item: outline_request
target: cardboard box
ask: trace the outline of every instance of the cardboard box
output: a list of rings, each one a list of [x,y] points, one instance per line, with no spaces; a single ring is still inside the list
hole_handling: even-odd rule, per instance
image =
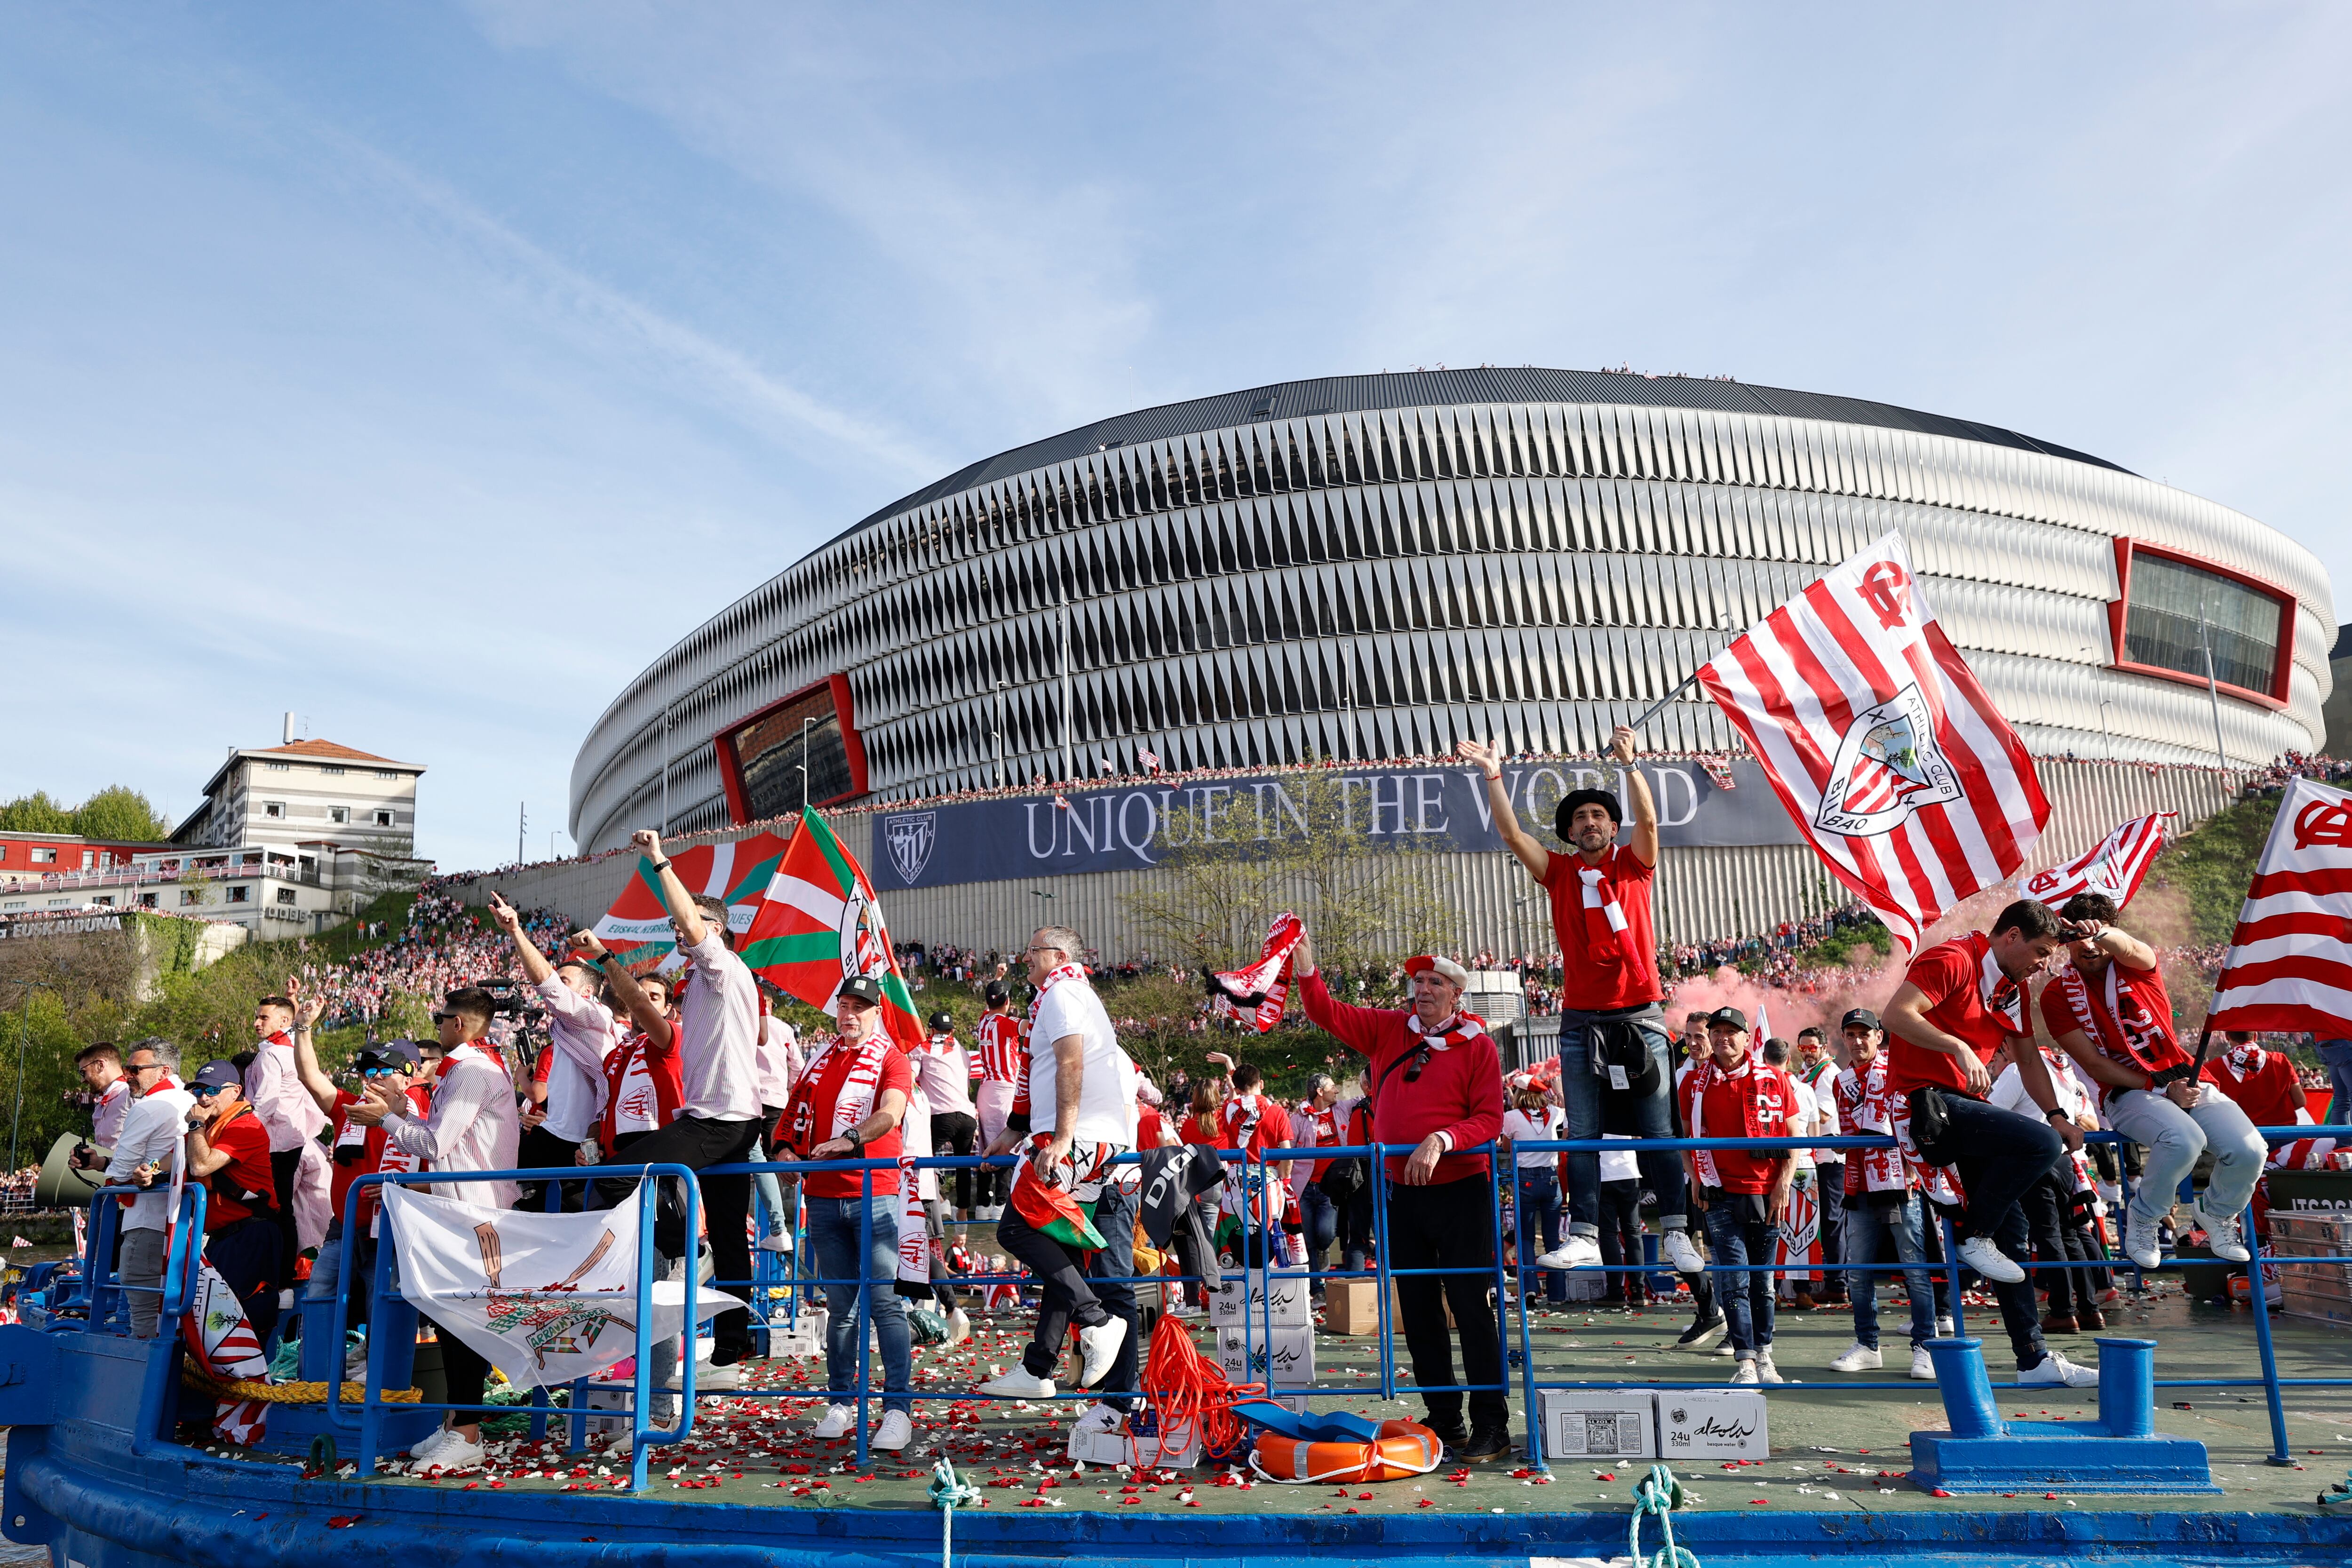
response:
[[[1769,1458],[1765,1397],[1759,1393],[1738,1388],[1664,1391],[1656,1394],[1659,1454],[1669,1461],[1689,1458],[1719,1459]]]
[[[1112,1432],[1074,1428],[1068,1447],[1068,1458],[1084,1464],[1139,1468],[1190,1468],[1200,1464],[1201,1446],[1197,1421],[1188,1421],[1168,1434],[1164,1443],[1151,1412],[1138,1412]]]
[[[1311,1327],[1276,1327],[1269,1332],[1253,1325],[1246,1339],[1241,1327],[1216,1329],[1219,1363],[1229,1383],[1258,1383],[1270,1389],[1311,1387],[1315,1377],[1314,1335]]]
[[[1209,1295],[1210,1322],[1217,1328],[1240,1327],[1245,1310],[1253,1325],[1262,1328],[1268,1321],[1277,1328],[1312,1328],[1308,1279],[1302,1278],[1269,1278],[1265,1268],[1247,1270],[1246,1278],[1239,1271],[1222,1275],[1219,1288]]]
[[[1378,1300],[1376,1280],[1333,1280],[1326,1284],[1326,1302],[1323,1326],[1326,1332],[1345,1336],[1372,1335],[1378,1333]]]
[[[1657,1457],[1656,1395],[1650,1391],[1545,1389],[1538,1393],[1545,1454],[1551,1458],[1650,1458]]]

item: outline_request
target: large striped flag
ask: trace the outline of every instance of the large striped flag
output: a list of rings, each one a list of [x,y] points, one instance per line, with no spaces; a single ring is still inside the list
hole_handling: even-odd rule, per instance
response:
[[[1902,537],[1890,533],[1833,570],[1735,641],[1699,672],[1699,682],[1747,739],[1787,810],[1832,873],[1874,908],[1907,957],[1927,924],[1961,900],[2014,876],[2046,824],[2051,810],[2023,745],[1938,626],[1911,571]]]
[[[883,1027],[891,1037],[911,1049],[921,1046],[926,1034],[897,960],[867,874],[817,812],[805,811],[751,916],[747,937],[739,951],[747,965],[797,999],[829,1014],[843,979],[859,973],[877,976],[883,985]]]
[[[738,841],[689,847],[671,855],[671,865],[688,891],[719,899],[730,906],[730,927],[739,935],[748,929],[753,910],[784,853],[785,840],[764,832]],[[674,931],[650,861],[641,857],[630,882],[593,928],[593,933],[635,970],[654,963],[665,971],[677,965]]]
[[[2326,1039],[2352,1036],[2352,795],[2298,776],[2282,801],[2250,886],[2204,1026],[2212,1031],[2309,1031]]]
[[[2178,813],[2160,812],[2123,823],[2086,853],[2065,864],[2043,868],[2021,884],[2021,894],[2055,907],[2082,891],[2102,894],[2113,900],[2119,910],[2127,905],[2167,841],[2168,823],[2177,820]]]

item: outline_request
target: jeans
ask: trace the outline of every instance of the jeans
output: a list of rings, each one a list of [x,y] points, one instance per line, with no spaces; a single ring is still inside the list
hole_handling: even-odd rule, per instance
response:
[[[1136,1326],[1133,1286],[1102,1284],[1098,1289],[1087,1265],[1087,1254],[1034,1228],[1013,1206],[1008,1205],[995,1233],[1005,1252],[1027,1267],[1042,1286],[1035,1331],[1022,1358],[1024,1370],[1036,1378],[1052,1378],[1073,1322],[1082,1327],[1100,1327],[1117,1315],[1129,1321],[1129,1331],[1112,1371],[1106,1373],[1101,1386],[1134,1387]],[[1109,1248],[1124,1254],[1118,1276],[1132,1275],[1133,1196],[1116,1196],[1117,1187],[1106,1183],[1096,1203],[1096,1226]],[[1113,1302],[1123,1301],[1125,1311],[1114,1313]]]
[[[1556,1249],[1560,1230],[1562,1213],[1558,1180],[1549,1161],[1542,1166],[1518,1168],[1516,1173],[1515,1207],[1520,1289],[1524,1293],[1533,1287],[1536,1258]],[[1545,1270],[1547,1287],[1565,1294],[1565,1271]]]
[[[1735,1272],[1740,1266],[1771,1264],[1774,1257],[1776,1226],[1764,1217],[1764,1195],[1722,1193],[1711,1189],[1703,1220],[1716,1272],[1721,1275],[1717,1293],[1727,1321],[1727,1337],[1736,1356],[1747,1358],[1770,1347],[1774,1330],[1774,1276],[1768,1271]]]
[[[1915,1349],[1935,1336],[1935,1289],[1930,1274],[1923,1265],[1920,1199],[1916,1192],[1906,1192],[1899,1205],[1883,1206],[1870,1201],[1872,1194],[1857,1194],[1844,1205],[1842,1245],[1857,1342],[1874,1350],[1880,1344],[1875,1296],[1876,1261],[1885,1237],[1892,1237],[1910,1300],[1910,1340]]]
[[[2108,1105],[2109,1119],[2117,1133],[2147,1148],[2142,1176],[2128,1203],[2129,1216],[2152,1228],[2172,1208],[2180,1182],[2190,1173],[2200,1154],[2210,1149],[2216,1158],[2209,1186],[2200,1205],[2217,1215],[2237,1216],[2244,1211],[2263,1173],[2269,1148],[2239,1105],[2208,1084],[2194,1110],[2184,1110],[2161,1093],[2136,1089],[2113,1097]]]
[[[1589,1040],[1591,1023],[1601,1015],[1564,1010],[1560,1016],[1559,1084],[1565,1110],[1564,1139],[1592,1140],[1602,1136],[1601,1079],[1593,1075]],[[1654,1006],[1629,1019],[1648,1040],[1656,1084],[1655,1092],[1628,1104],[1633,1137],[1668,1140],[1675,1136],[1672,1089],[1674,1069],[1669,1041],[1659,1009]],[[1643,1184],[1659,1201],[1661,1232],[1685,1228],[1685,1172],[1679,1151],[1644,1150],[1637,1155]],[[1598,1237],[1599,1154],[1587,1151],[1568,1153],[1570,1234],[1590,1237]]]
[[[1640,1185],[1637,1180],[1601,1182],[1600,1191],[1601,1221],[1599,1240],[1603,1264],[1611,1268],[1631,1266],[1636,1272],[1610,1274],[1605,1292],[1605,1300],[1645,1302],[1648,1294],[1644,1273],[1643,1225],[1640,1211]],[[1548,1279],[1549,1300],[1563,1301],[1567,1299],[1565,1272],[1553,1272]]]
[[[1368,1180],[1339,1205],[1339,1243],[1341,1253],[1341,1268],[1345,1272],[1363,1271],[1370,1264],[1374,1238],[1373,1203],[1370,1184]]]
[[[747,1223],[751,1201],[749,1173],[700,1178],[699,1184],[715,1277],[719,1289],[747,1303],[746,1312],[721,1311],[713,1321],[713,1366],[730,1365],[751,1353],[750,1303],[751,1261]],[[748,1163],[761,1129],[756,1120],[735,1121],[703,1119],[688,1115],[643,1135],[627,1149],[628,1164],[677,1163],[698,1171],[709,1165]],[[656,1226],[656,1246],[663,1257],[693,1259],[698,1250],[685,1232],[682,1207],[673,1208],[665,1194]],[[896,1220],[890,1226],[895,1257]]]
[[[1819,1244],[1823,1268],[1822,1291],[1833,1299],[1843,1282],[1843,1211],[1845,1166],[1843,1161],[1817,1161],[1816,1190],[1820,1209]]]
[[[1452,1336],[1444,1321],[1449,1305],[1462,1341],[1464,1384],[1489,1385],[1467,1394],[1472,1428],[1507,1427],[1509,1418],[1499,1325],[1489,1296],[1494,1285],[1492,1178],[1482,1174],[1433,1185],[1391,1184],[1388,1189],[1389,1267],[1394,1269],[1438,1268],[1455,1272],[1396,1277],[1394,1283],[1412,1375],[1433,1420],[1448,1425],[1459,1418],[1465,1404],[1453,1373]]]
[[[1111,1317],[1124,1321],[1129,1329],[1108,1370],[1094,1388],[1104,1403],[1124,1411],[1133,1408],[1139,1387],[1142,1331],[1137,1302],[1133,1247],[1140,1194],[1106,1184],[1096,1204],[1093,1221],[1107,1246],[1088,1258],[1087,1272],[1094,1294]]]
[[[1325,1252],[1331,1247],[1338,1234],[1339,1215],[1339,1206],[1311,1180],[1301,1188],[1298,1205],[1302,1237],[1310,1268],[1320,1269]],[[1316,1281],[1316,1289],[1321,1289],[1321,1281]]]
[[[2352,1123],[2352,1039],[2332,1039],[2317,1042],[2317,1050],[2329,1076],[2333,1097],[2326,1112],[2327,1124]]]
[[[164,1273],[166,1232],[161,1228],[142,1228],[122,1231],[117,1278],[127,1303],[131,1337],[143,1340],[155,1338],[158,1330],[161,1300],[160,1289]]]
[[[891,1289],[898,1268],[898,1215],[903,1202],[898,1194],[877,1194],[866,1198],[807,1197],[807,1239],[824,1285],[828,1310],[826,1353],[829,1404],[855,1404],[860,1388],[859,1358],[865,1344],[865,1323],[870,1315],[879,1340],[884,1374],[883,1409],[911,1413],[911,1340],[904,1300]],[[863,1268],[859,1265],[861,1215],[871,1217]],[[720,1313],[719,1323],[741,1315]]]
[[[2002,1110],[1964,1095],[1948,1091],[1944,1095],[1951,1125],[1950,1140],[1968,1204],[1965,1220],[1956,1230],[1956,1238],[1986,1237],[2013,1261],[2025,1258],[2031,1235],[2021,1200],[2065,1150],[2063,1138],[2046,1121]],[[2011,1284],[1991,1284],[2021,1372],[2040,1365],[2047,1352],[2041,1332],[2033,1282],[2030,1275]]]

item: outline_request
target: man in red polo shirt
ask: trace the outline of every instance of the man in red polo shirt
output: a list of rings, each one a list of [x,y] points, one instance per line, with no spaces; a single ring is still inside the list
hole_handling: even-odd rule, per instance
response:
[[[205,1225],[205,1256],[239,1300],[258,1341],[266,1344],[278,1319],[282,1261],[269,1132],[243,1095],[243,1077],[230,1060],[215,1060],[203,1067],[189,1084],[195,1102],[188,1112],[184,1170],[189,1180],[205,1180],[209,1191]]]
[[[1927,1163],[1954,1166],[1968,1205],[1957,1228],[1958,1260],[1991,1282],[2016,1358],[2020,1383],[2095,1386],[2098,1374],[2047,1349],[2042,1337],[2034,1288],[2014,1258],[2029,1247],[2029,1225],[2020,1200],[2082,1136],[2061,1102],[2038,1049],[2016,1053],[2020,1081],[2043,1120],[2000,1110],[1987,1103],[1992,1080],[1985,1064],[2011,1037],[2030,1037],[2024,985],[2064,944],[2060,916],[2038,900],[2020,900],[2004,909],[1989,934],[1970,931],[1917,952],[1886,1012],[1889,1091],[1906,1098],[1911,1133]]]
[[[1620,725],[1612,735],[1608,754],[1621,771],[1634,812],[1629,840],[1617,844],[1622,816],[1617,795],[1600,789],[1576,789],[1559,802],[1553,825],[1566,852],[1549,852],[1521,826],[1496,748],[1464,740],[1456,752],[1483,771],[1495,825],[1507,847],[1548,894],[1561,958],[1559,1082],[1567,1140],[1595,1140],[1602,1134],[1602,1094],[1609,1091],[1631,1114],[1633,1134],[1645,1140],[1675,1137],[1671,1041],[1664,1022],[1651,900],[1659,846],[1657,817],[1648,782],[1633,763],[1636,744],[1633,729]],[[1580,1150],[1567,1154],[1569,1235],[1560,1248],[1536,1260],[1546,1268],[1599,1267],[1599,1154]],[[1694,1275],[1705,1267],[1685,1232],[1685,1170],[1673,1151],[1644,1150],[1637,1156],[1643,1181],[1658,1201],[1664,1260],[1676,1271]]]
[[[1414,998],[1410,1011],[1359,1007],[1334,1000],[1317,971],[1310,940],[1301,937],[1295,963],[1303,1004],[1310,1020],[1366,1058],[1374,1142],[1412,1151],[1387,1155],[1389,1266],[1395,1268],[1446,1270],[1397,1279],[1398,1301],[1416,1384],[1423,1388],[1429,1425],[1456,1458],[1488,1461],[1510,1453],[1509,1414],[1498,1325],[1489,1295],[1494,1280],[1493,1196],[1488,1155],[1469,1152],[1499,1137],[1504,1109],[1499,1053],[1492,1039],[1459,1011],[1467,973],[1448,959],[1417,955],[1405,963]],[[1478,1389],[1468,1395],[1470,1427],[1463,1428],[1463,1394],[1433,1391],[1455,1387],[1444,1311],[1448,1302],[1463,1341],[1464,1384]]]

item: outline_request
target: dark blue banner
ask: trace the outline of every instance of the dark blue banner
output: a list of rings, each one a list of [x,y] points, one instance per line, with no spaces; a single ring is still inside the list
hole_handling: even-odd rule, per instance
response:
[[[923,806],[877,814],[868,870],[878,890],[892,890],[1148,868],[1202,834],[1236,846],[1315,831],[1297,795],[1301,775],[1296,773],[1195,781],[1136,780],[1066,791],[1067,810],[1048,795]],[[1468,766],[1336,769],[1341,832],[1359,832],[1380,842],[1432,850],[1498,851],[1503,847],[1482,778]],[[1719,788],[1696,763],[1645,762],[1637,764],[1652,787],[1665,847],[1801,843],[1757,763],[1732,763],[1733,789]],[[1571,789],[1621,786],[1613,766],[1540,763],[1508,764],[1504,778],[1523,821],[1548,846],[1556,805]]]

